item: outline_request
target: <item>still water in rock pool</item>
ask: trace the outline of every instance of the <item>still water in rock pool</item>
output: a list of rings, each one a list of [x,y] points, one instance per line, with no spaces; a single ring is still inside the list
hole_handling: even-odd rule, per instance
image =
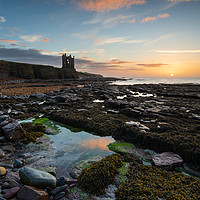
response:
[[[80,162],[80,161],[95,157],[100,157],[102,158],[114,153],[108,149],[107,145],[110,143],[116,141],[111,137],[102,137],[90,134],[84,131],[74,132],[70,131],[65,125],[48,120],[45,124],[48,124],[47,130],[53,131],[54,133],[57,132],[57,134],[51,135],[50,134],[38,139],[43,144],[39,144],[29,143],[26,150],[31,157],[29,161],[29,166],[36,168],[47,167],[49,166],[56,167],[57,177],[64,176],[69,177],[70,168]],[[34,118],[29,120],[20,121],[20,123],[34,122]]]

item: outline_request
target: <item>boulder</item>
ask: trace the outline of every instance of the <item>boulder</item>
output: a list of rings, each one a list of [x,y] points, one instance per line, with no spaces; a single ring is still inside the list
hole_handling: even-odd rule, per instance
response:
[[[49,197],[48,193],[47,193],[44,191],[40,189],[29,186],[25,186],[23,187],[22,187],[18,193],[17,197],[18,197],[19,200],[47,200]]]
[[[10,199],[16,197],[18,192],[20,189],[20,187],[14,187],[10,189],[3,195],[5,196],[2,196],[6,199]]]
[[[52,188],[52,189],[56,187],[56,178],[52,175],[46,172],[38,170],[25,166],[26,167],[21,168],[19,171],[20,180],[23,184],[32,186],[43,189],[44,188],[48,187]]]
[[[156,166],[170,171],[175,169],[177,167],[181,166],[183,163],[183,159],[177,154],[172,153],[174,152],[165,152],[160,154],[154,155],[152,157],[152,164]]]
[[[17,121],[12,121],[14,122],[9,123],[2,127],[2,131],[4,135],[5,135],[7,139],[12,140],[17,140],[25,137],[25,131]]]

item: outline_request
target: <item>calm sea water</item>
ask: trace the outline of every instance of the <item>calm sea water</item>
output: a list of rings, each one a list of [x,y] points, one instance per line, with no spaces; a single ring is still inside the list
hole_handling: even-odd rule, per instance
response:
[[[125,85],[142,84],[158,84],[162,83],[169,84],[200,84],[200,77],[195,77],[189,78],[191,77],[183,78],[178,78],[172,77],[168,78],[152,77],[139,78],[133,77],[135,78],[125,78],[124,77],[125,81],[116,81],[111,84],[121,85]]]

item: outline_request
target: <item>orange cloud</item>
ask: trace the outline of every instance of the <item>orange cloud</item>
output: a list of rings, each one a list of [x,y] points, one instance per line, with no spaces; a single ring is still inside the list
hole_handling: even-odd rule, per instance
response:
[[[17,43],[21,41],[12,40],[6,39],[2,39],[0,38],[1,43],[2,42],[11,43]]]
[[[166,13],[164,14],[160,14],[157,16],[157,20],[159,18],[166,18],[170,17],[170,15]]]
[[[146,3],[146,0],[84,0],[78,1],[76,0],[76,3],[82,8],[88,11],[93,11],[100,12],[113,10],[117,10],[121,8],[126,7],[128,8],[133,5],[137,5]]]
[[[145,18],[144,18],[141,22],[145,23],[151,21],[156,21],[156,17],[147,17]]]
[[[157,16],[151,17],[147,17],[145,18],[140,22],[145,23],[151,21],[155,21],[160,18],[166,18],[170,17],[170,15],[166,13],[162,14],[158,14]]]
[[[47,39],[43,39],[42,42],[49,42],[51,40],[49,39],[45,38]]]
[[[97,38],[93,39],[93,40],[95,44],[99,44],[101,42],[100,38]]]

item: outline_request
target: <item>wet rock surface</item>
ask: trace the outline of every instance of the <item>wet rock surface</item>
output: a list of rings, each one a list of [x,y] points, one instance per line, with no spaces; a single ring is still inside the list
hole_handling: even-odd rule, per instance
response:
[[[176,85],[160,84],[156,85],[152,84],[135,85],[123,86],[111,85],[105,80],[99,80],[62,81],[60,80],[54,81],[35,81],[11,83],[5,83],[1,85],[0,106],[0,167],[4,167],[7,171],[0,177],[2,184],[1,194],[6,194],[11,188],[18,187],[22,188],[25,187],[19,177],[19,172],[23,166],[30,165],[40,159],[37,156],[29,155],[28,150],[32,146],[23,143],[36,142],[43,142],[39,138],[44,134],[44,130],[38,131],[32,130],[34,137],[33,139],[28,133],[27,125],[18,126],[16,120],[26,119],[30,117],[38,117],[41,113],[46,117],[59,122],[97,134],[101,136],[111,136],[117,140],[131,143],[137,146],[153,150],[157,153],[172,152],[178,154],[189,167],[181,166],[184,169],[198,175],[200,170],[199,164],[200,156],[200,127],[199,123],[200,115],[200,86],[190,84]],[[97,198],[91,195],[82,194],[77,187],[76,180],[69,180],[65,177],[55,182],[58,193],[51,194],[52,189],[44,186],[42,192],[47,193],[50,199],[84,199],[85,195],[90,199]],[[134,163],[135,159],[131,158],[131,153],[137,151],[128,149],[130,154],[126,154],[126,162]],[[144,168],[144,170],[154,173],[162,174],[161,178],[168,175],[160,171]],[[145,159],[150,160],[154,155],[143,152]],[[195,189],[197,181],[192,179],[188,179],[186,183],[192,183]],[[15,83],[20,95],[14,90]],[[123,154],[127,147],[118,151]],[[45,133],[51,133],[52,129],[47,129]],[[116,188],[120,187],[119,183],[114,183]],[[19,199],[23,197],[18,196],[19,192],[14,198]],[[48,149],[47,146],[41,146],[42,149]],[[39,167],[51,167],[47,164]],[[81,167],[78,173],[75,178],[81,173]],[[112,194],[106,199],[113,198]],[[196,189],[192,190],[196,196]],[[59,190],[60,187],[64,187],[64,190]],[[119,191],[125,192],[122,187]],[[35,197],[41,199],[47,197]],[[25,136],[18,133],[25,133]],[[150,173],[146,178],[151,177]],[[54,168],[53,174],[56,175]],[[137,164],[131,167],[133,169]],[[36,128],[35,125],[31,128]],[[133,177],[133,172],[130,177]],[[105,196],[98,199],[105,198]]]

